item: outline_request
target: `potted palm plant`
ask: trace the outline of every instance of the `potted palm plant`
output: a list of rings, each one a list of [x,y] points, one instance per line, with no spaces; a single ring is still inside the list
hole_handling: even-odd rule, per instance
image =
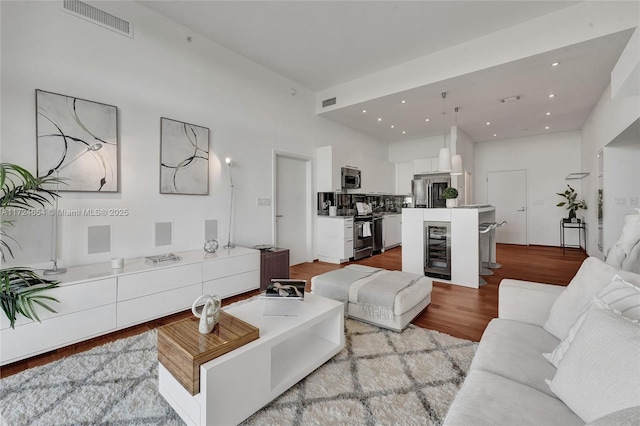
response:
[[[448,187],[443,190],[442,194],[443,198],[446,200],[446,207],[448,208],[452,208],[457,206],[457,198],[459,194],[457,189],[456,189],[452,187]]]
[[[13,252],[10,243],[18,245],[17,241],[8,233],[7,228],[14,226],[13,221],[3,219],[11,216],[10,210],[28,210],[38,206],[44,208],[58,195],[54,192],[45,188],[45,185],[59,183],[60,179],[53,177],[35,177],[27,170],[17,165],[9,163],[0,163],[0,212],[2,219],[0,219],[0,252],[3,263],[6,259],[5,253],[14,258]],[[58,282],[42,278],[32,269],[23,267],[9,267],[0,269],[0,304],[4,313],[10,321],[10,326],[14,328],[16,319],[19,314],[33,320],[39,320],[37,309],[42,308],[55,313],[55,310],[47,303],[53,301],[58,302],[56,299],[42,292],[56,287]]]
[[[576,217],[577,210],[582,209],[586,210],[587,208],[586,202],[583,200],[577,200],[577,194],[574,188],[567,184],[568,189],[561,193],[556,193],[565,199],[565,201],[562,201],[557,204],[558,207],[564,207],[565,205],[568,212],[568,218],[564,219],[565,222],[580,222]]]

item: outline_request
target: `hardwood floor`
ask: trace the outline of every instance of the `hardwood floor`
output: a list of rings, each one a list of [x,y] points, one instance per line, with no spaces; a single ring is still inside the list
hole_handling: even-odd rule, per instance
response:
[[[568,249],[563,256],[561,248],[541,246],[522,246],[497,244],[497,262],[502,263],[502,268],[494,270],[494,275],[484,277],[488,284],[478,289],[473,289],[444,283],[434,282],[431,304],[412,322],[417,326],[437,330],[457,337],[478,341],[489,321],[497,316],[498,292],[499,282],[504,278],[508,278],[562,285],[567,285],[587,256],[579,249]],[[102,336],[8,365],[0,367],[0,377],[5,377],[35,366],[42,365],[73,354],[128,336],[139,334],[165,324],[191,316],[191,310],[183,312]],[[315,261],[293,266],[289,269],[291,278],[307,280],[309,288],[311,277],[332,270],[346,266],[346,264],[338,265]],[[401,270],[402,260],[402,250],[399,246],[379,255],[353,262],[359,264],[394,270]],[[223,306],[259,293],[258,290],[223,300]]]

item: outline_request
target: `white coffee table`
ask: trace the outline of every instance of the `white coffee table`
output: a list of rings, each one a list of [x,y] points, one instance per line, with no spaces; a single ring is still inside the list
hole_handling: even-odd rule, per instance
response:
[[[265,299],[258,299],[231,307],[226,312],[260,329],[260,338],[202,365],[200,369],[200,392],[192,396],[163,365],[159,363],[159,390],[161,394],[188,425],[230,425],[240,423],[288,389],[342,350],[345,344],[344,329],[344,307],[342,303],[307,293],[303,302],[303,307],[299,316],[295,317],[263,315]]]

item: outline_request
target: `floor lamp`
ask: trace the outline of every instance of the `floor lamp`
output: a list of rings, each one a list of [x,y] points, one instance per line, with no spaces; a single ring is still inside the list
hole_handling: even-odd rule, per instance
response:
[[[58,230],[58,217],[59,215],[58,210],[59,188],[59,173],[78,159],[89,152],[94,152],[99,150],[104,146],[100,143],[96,143],[88,147],[65,165],[61,167],[57,167],[55,170],[56,176],[56,184],[54,208],[55,210],[53,228],[53,253],[52,257],[53,265],[52,269],[43,270],[43,275],[55,275],[64,273],[68,270],[65,268],[58,268],[57,263]]]
[[[222,248],[228,249],[235,248],[235,245],[231,241],[231,235],[233,212],[234,190],[234,186],[232,176],[232,162],[231,158],[227,157],[226,156],[225,161],[229,168],[230,190],[231,188],[230,202],[229,217],[228,240],[227,244]]]

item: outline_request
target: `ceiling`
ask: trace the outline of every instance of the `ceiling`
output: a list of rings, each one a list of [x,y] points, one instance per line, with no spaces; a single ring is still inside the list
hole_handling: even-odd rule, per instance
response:
[[[144,5],[314,91],[319,91],[538,17],[578,3],[573,1],[397,1],[142,1]],[[446,126],[456,123],[475,142],[519,137],[544,133],[580,129],[595,104],[608,84],[611,71],[631,35],[631,30],[619,33],[444,81],[327,112],[323,116],[388,142],[417,139],[442,134]],[[499,99],[520,95],[518,102],[502,103]],[[446,115],[441,114],[444,108],[441,91],[447,91]],[[550,67],[552,62],[561,62],[558,67]],[[556,95],[552,100],[547,96],[552,93]],[[457,117],[453,110],[459,106]]]

